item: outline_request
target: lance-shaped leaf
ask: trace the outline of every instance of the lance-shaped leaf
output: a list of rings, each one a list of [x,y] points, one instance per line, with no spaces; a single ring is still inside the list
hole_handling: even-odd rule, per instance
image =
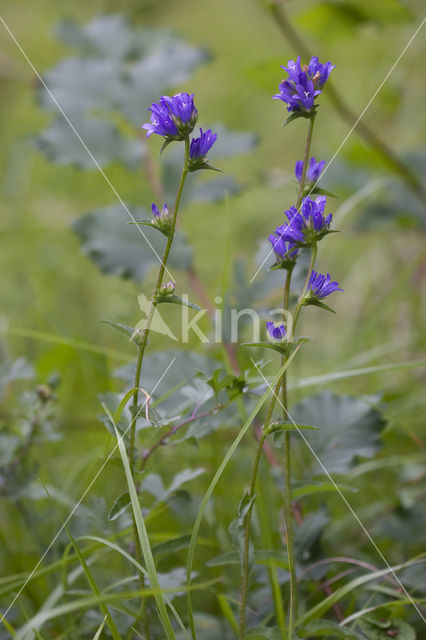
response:
[[[122,334],[130,338],[133,334],[135,330],[131,327],[127,325],[121,323],[117,323],[112,321],[106,320],[101,319],[100,322],[109,326],[113,328]]]
[[[202,307],[200,307],[194,303],[190,302],[186,297],[181,297],[174,294],[168,295],[164,295],[157,294],[155,297],[155,301],[157,304],[164,303],[169,303],[188,307],[200,311]]]
[[[245,525],[247,517],[253,506],[256,496],[250,497],[248,493],[245,493],[239,504],[237,518],[232,521],[228,529],[232,539],[234,547],[238,550],[241,566],[243,565],[244,557],[245,535]],[[249,568],[253,565],[254,555],[254,547],[250,540],[249,545]]]

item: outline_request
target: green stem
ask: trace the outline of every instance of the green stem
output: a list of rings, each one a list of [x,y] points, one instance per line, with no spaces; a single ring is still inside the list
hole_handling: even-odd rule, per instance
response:
[[[285,488],[283,496],[284,515],[286,530],[286,540],[290,579],[290,600],[288,630],[288,638],[292,637],[293,621],[297,616],[297,582],[295,570],[293,521],[291,506],[291,487],[290,482],[291,478],[290,455],[290,434],[287,430],[285,434],[284,449],[285,475]],[[285,371],[282,378],[281,393],[281,398],[284,420],[288,419],[287,412],[288,401],[287,392],[287,371]],[[285,283],[283,303],[284,313],[288,310],[289,306],[290,290],[292,271],[288,270]],[[300,192],[303,193],[303,189],[304,175],[302,175]],[[286,357],[283,355],[280,363],[283,365]],[[305,152],[305,162],[304,167],[305,169],[307,156]],[[313,134],[310,126],[310,136]],[[292,327],[292,333],[294,336],[294,327]],[[300,203],[296,206],[300,207]]]
[[[301,179],[299,185],[296,204],[296,209],[299,209],[302,201],[308,165],[309,156],[314,124],[315,120],[315,110],[309,119],[309,124],[307,136],[305,146],[303,162],[303,167]]]
[[[164,253],[151,300],[143,332],[142,339],[139,348],[134,384],[135,392],[133,398],[133,410],[136,410],[138,403],[141,372],[144,355],[148,340],[149,332],[156,304],[155,301],[155,296],[162,284],[166,267],[166,265],[174,238],[177,215],[183,189],[188,172],[187,165],[189,157],[189,137],[185,137],[185,158],[175,203],[171,227]],[[135,441],[136,421],[133,416],[130,434],[129,459],[130,468],[133,476],[134,474],[135,458]]]
[[[310,263],[306,277],[303,289],[299,297],[293,316],[293,333],[294,335],[296,325],[298,320],[301,309],[303,306],[303,300],[307,291],[309,284],[310,276],[311,276],[316,259],[317,255],[317,244],[315,241],[312,246]]]
[[[155,297],[163,282],[166,265],[174,238],[177,216],[182,193],[188,171],[187,167],[188,163],[190,146],[188,135],[185,139],[185,152],[184,165],[182,171],[174,207],[171,227],[162,259],[155,286],[153,292],[139,348],[135,374],[134,384],[135,392],[133,396],[132,409],[132,422],[130,428],[129,459],[130,469],[133,479],[135,475],[135,443],[136,433],[137,411],[140,382],[143,360],[148,340],[150,328],[156,305]],[[135,517],[132,511],[132,525],[135,544],[136,559],[141,565],[143,558]],[[150,638],[149,625],[149,620],[146,609],[147,598],[144,598],[142,603],[141,615],[143,622],[145,637]],[[144,576],[140,573],[139,578],[141,589],[144,589]]]
[[[268,574],[271,587],[271,591],[273,596],[276,619],[276,621],[281,631],[281,636],[282,640],[286,640],[286,636],[285,609],[281,587],[278,577],[277,565],[271,562],[268,566]],[[263,548],[268,549],[272,548],[272,544],[270,524],[268,520],[268,514],[265,506],[267,503],[267,493],[268,489],[262,483],[258,483],[258,490],[259,498],[257,504],[257,508],[262,539]]]
[[[245,628],[245,624],[249,577],[249,558],[251,517],[253,508],[253,501],[247,513],[245,522],[242,573],[241,594],[240,609],[239,640],[243,640]],[[258,470],[264,443],[268,434],[268,430],[271,420],[273,411],[281,385],[281,377],[276,384],[266,416],[262,434],[259,440],[253,465],[250,484],[249,495],[251,501],[254,497]]]
[[[288,632],[288,638],[291,640],[293,631],[293,622],[297,617],[298,602],[297,589],[297,582],[295,564],[293,518],[291,500],[291,465],[290,432],[285,432],[284,448],[285,470],[285,488],[283,498],[284,515],[286,532],[286,542],[288,558],[290,579],[290,598]],[[300,208],[302,202],[307,172],[315,118],[315,112],[312,113],[309,123],[304,152],[302,173],[299,185],[296,203],[296,209]],[[288,419],[287,410],[288,403],[287,390],[287,375],[285,371],[282,379],[281,392],[281,397],[284,421]],[[285,316],[289,308],[290,291],[292,271],[288,270],[284,287],[283,306]],[[312,252],[315,256],[311,263],[300,300],[302,300],[306,292],[316,255],[316,242]],[[300,309],[298,304],[292,326],[291,339],[294,335],[295,326]],[[284,364],[285,357],[283,354],[281,364]]]

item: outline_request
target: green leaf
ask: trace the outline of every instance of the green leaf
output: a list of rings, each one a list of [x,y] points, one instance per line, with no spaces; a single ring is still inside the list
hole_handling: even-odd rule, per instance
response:
[[[101,319],[100,322],[109,326],[115,329],[122,334],[130,338],[133,334],[134,330],[133,328],[129,326],[124,324],[118,323],[112,321],[106,320]]]
[[[166,542],[153,546],[152,551],[154,558],[157,558],[171,553],[175,553],[182,550],[187,548],[189,544],[190,539],[190,535],[183,535],[166,541]]]
[[[228,599],[226,595],[222,594],[218,594],[217,597],[222,613],[224,617],[228,622],[235,633],[238,634],[238,623],[231,607]]]
[[[316,109],[316,106],[313,111],[308,113],[303,111],[297,112],[293,112],[285,121],[282,126],[284,126],[283,127],[300,118],[311,119]]]
[[[323,617],[326,612],[337,602],[344,598],[355,590],[364,585],[377,580],[389,574],[393,574],[402,569],[415,563],[426,555],[422,554],[413,560],[395,566],[361,575],[335,590],[331,595],[325,598],[320,602],[300,615],[296,623],[297,627],[304,625],[312,620]],[[350,622],[352,615],[345,622]]]
[[[332,308],[319,300],[314,298],[305,298],[304,303],[305,306],[315,306],[321,308],[334,314],[336,313]]]
[[[201,311],[201,307],[191,302],[185,298],[173,294],[164,296],[158,295],[155,296],[155,300],[157,304],[162,303],[167,303],[176,304],[181,306],[185,306],[191,308],[195,310]]]
[[[272,424],[268,430],[268,436],[270,433],[273,437],[273,445],[277,448],[281,448],[284,444],[286,431],[295,431],[307,429],[308,430],[314,430],[319,428],[317,427],[306,425],[296,424],[286,421],[277,421]]]
[[[140,226],[138,225],[146,226],[150,227],[158,231],[164,235],[165,237],[169,237],[169,231],[167,227],[160,227],[156,224],[152,223],[150,219],[140,219],[138,220],[134,220],[136,221],[131,220],[127,223],[130,225],[135,225]]]
[[[368,640],[389,640],[389,638],[395,638],[398,640],[416,640],[417,635],[413,627],[403,620],[398,619],[382,621],[371,617],[364,617],[359,620],[359,627]]]
[[[83,251],[93,260],[104,273],[117,275],[140,282],[153,267],[160,264],[166,240],[156,230],[147,228],[143,231],[127,224],[130,218],[129,211],[134,218],[143,217],[144,211],[140,209],[125,208],[119,204],[115,204],[103,209],[96,210],[81,217],[72,226],[82,242]],[[186,269],[192,262],[192,251],[183,234],[177,230],[171,251],[169,261],[170,268]]]
[[[232,539],[233,545],[238,551],[241,566],[243,566],[245,531],[245,523],[249,513],[253,507],[256,496],[250,497],[246,492],[239,503],[237,518],[232,521],[228,529]],[[254,548],[252,543],[250,540],[249,547],[249,560],[248,562],[249,568],[252,566],[254,557]]]
[[[281,551],[270,549],[266,549],[262,550],[258,550],[254,551],[253,562],[256,565],[273,565],[281,568],[285,570],[289,569],[287,554]],[[211,567],[232,565],[236,564],[240,564],[240,556],[238,551],[231,551],[219,555],[207,562],[206,566]]]
[[[126,509],[130,503],[130,496],[128,492],[124,492],[115,500],[108,514],[108,521],[112,521],[118,518]]]
[[[351,469],[357,458],[369,458],[375,455],[381,446],[380,435],[384,427],[385,422],[380,412],[374,407],[372,398],[357,398],[347,395],[337,395],[326,391],[316,395],[305,398],[290,411],[293,421],[303,424],[315,423],[321,430],[305,432],[304,436],[319,458],[323,466],[331,473],[346,473]],[[322,474],[323,470],[316,466],[316,473]]]
[[[337,198],[338,196],[332,192],[326,189],[324,189],[320,187],[315,187],[311,189],[309,188],[305,189],[304,194],[304,196],[311,195],[323,195],[334,198]]]
[[[280,353],[285,353],[285,342],[281,343],[272,343],[268,341],[259,341],[261,342],[242,343],[242,346],[253,347],[258,347],[275,350],[276,351]]]
[[[105,616],[93,639],[94,640],[99,640],[101,636],[102,631],[105,625],[106,619],[107,621],[107,617]]]
[[[292,483],[291,495],[293,500],[297,500],[308,495],[314,495],[319,493],[336,492],[339,490],[342,491],[357,492],[357,489],[349,485],[342,484],[338,483],[334,484],[329,482],[299,482],[295,483]]]
[[[342,627],[328,620],[316,620],[311,622],[302,628],[298,629],[298,633],[301,638],[314,639],[324,637],[322,636],[333,638],[333,637],[340,638],[344,640],[360,640],[360,636],[355,632],[345,627]]]
[[[122,14],[99,16],[82,28],[71,21],[62,22],[59,36],[66,42],[79,49],[85,55],[67,59],[45,74],[46,83],[61,105],[66,113],[79,111],[79,125],[83,113],[88,114],[94,111],[108,115],[117,110],[127,120],[137,126],[141,124],[141,109],[159,98],[166,88],[180,85],[186,82],[193,70],[207,59],[206,51],[190,46],[166,30],[156,29],[143,30],[132,26]],[[50,110],[56,110],[47,91],[41,88],[40,97],[41,105]]]
[[[312,559],[321,537],[325,528],[328,524],[330,519],[326,508],[319,508],[316,512],[312,512],[307,515],[301,524],[296,526],[295,537],[295,546],[296,556],[302,564]]]
[[[274,421],[268,429],[268,434],[277,432],[293,430],[297,431],[300,430],[318,430],[319,427],[308,425],[301,424],[283,420],[281,421]]]
[[[76,126],[79,136],[84,141],[84,145],[69,124],[62,116],[58,116],[35,140],[36,146],[46,157],[49,161],[60,166],[73,166],[81,169],[99,171],[99,167],[105,167],[116,161],[121,162],[129,168],[134,169],[140,166],[146,154],[144,147],[137,138],[129,138],[122,135],[116,125],[111,122],[95,117],[80,118]],[[86,151],[85,144],[90,152]],[[96,159],[95,163],[91,155]]]

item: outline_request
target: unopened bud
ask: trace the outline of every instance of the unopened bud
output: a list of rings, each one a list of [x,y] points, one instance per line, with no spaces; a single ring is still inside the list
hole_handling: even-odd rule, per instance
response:
[[[160,296],[166,296],[171,295],[174,293],[175,289],[175,284],[171,281],[166,284],[162,284],[158,292]]]

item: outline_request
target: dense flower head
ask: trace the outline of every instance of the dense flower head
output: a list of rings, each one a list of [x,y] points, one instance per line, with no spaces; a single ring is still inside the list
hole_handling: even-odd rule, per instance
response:
[[[215,142],[217,138],[217,134],[212,133],[211,128],[203,132],[202,128],[200,128],[200,136],[197,138],[193,138],[190,145],[190,158],[193,160],[200,160],[204,158]]]
[[[306,175],[307,180],[311,183],[317,182],[320,176],[325,165],[325,161],[317,162],[315,158],[311,157],[309,165],[307,170]],[[299,160],[295,165],[295,174],[298,181],[300,182],[302,177],[303,172],[304,162]]]
[[[162,96],[159,101],[152,104],[148,109],[151,113],[150,123],[143,124],[142,128],[147,130],[147,137],[155,133],[170,140],[181,140],[193,130],[198,117],[198,112],[194,105],[194,94],[183,93],[179,93],[171,97],[167,96]]]
[[[332,219],[332,214],[325,216],[324,211],[326,203],[326,196],[318,196],[315,201],[308,197],[303,198],[301,207],[299,211],[293,206],[285,212],[289,221],[288,224],[277,227],[276,233],[279,233],[283,239],[295,244],[297,246],[309,246],[315,241],[319,240],[329,232]]]
[[[283,324],[275,325],[272,321],[271,323],[270,321],[266,323],[267,330],[270,337],[275,341],[280,341],[284,340],[286,334],[286,330]]]
[[[279,84],[279,93],[273,97],[281,100],[287,104],[287,110],[290,112],[310,112],[314,109],[315,98],[323,92],[321,90],[328,78],[331,71],[334,67],[330,62],[323,64],[319,62],[318,57],[312,57],[308,65],[301,67],[299,55],[296,62],[292,60],[288,61],[287,67],[280,65],[289,75]]]
[[[324,275],[318,272],[312,271],[309,282],[308,287],[308,295],[317,299],[321,299],[324,298],[338,290],[343,292],[343,289],[339,288],[339,283],[336,281],[331,281],[330,274]]]

